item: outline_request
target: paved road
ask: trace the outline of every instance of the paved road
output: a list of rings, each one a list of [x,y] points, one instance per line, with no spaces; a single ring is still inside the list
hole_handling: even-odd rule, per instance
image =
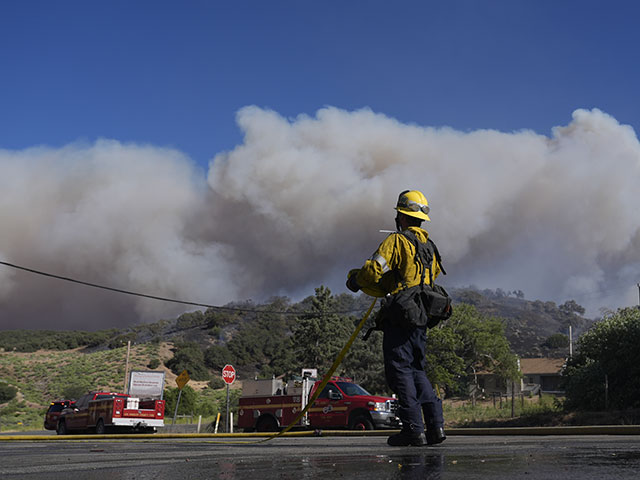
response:
[[[387,447],[384,437],[328,437],[280,438],[264,443],[236,444],[233,439],[183,439],[39,441],[0,442],[0,479],[40,480],[75,479],[105,480],[118,479],[144,480],[211,479],[332,479],[511,479],[515,478],[540,479],[636,479],[640,474],[640,435],[591,435],[584,436],[452,436],[441,446],[396,448]]]

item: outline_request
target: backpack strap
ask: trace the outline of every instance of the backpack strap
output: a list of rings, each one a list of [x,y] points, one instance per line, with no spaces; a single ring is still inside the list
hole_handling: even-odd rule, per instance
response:
[[[414,246],[416,254],[415,255],[416,262],[422,266],[420,285],[424,286],[425,271],[428,270],[429,274],[429,283],[432,287],[434,283],[432,268],[432,261],[434,256],[443,274],[447,275],[441,262],[441,256],[434,242],[429,237],[426,242],[420,242],[415,234],[409,230],[406,230],[400,233],[405,236]]]
[[[433,252],[435,256],[441,271],[443,275],[447,274],[442,264],[442,258],[435,243],[429,238],[428,237],[428,242],[431,246],[433,248]]]

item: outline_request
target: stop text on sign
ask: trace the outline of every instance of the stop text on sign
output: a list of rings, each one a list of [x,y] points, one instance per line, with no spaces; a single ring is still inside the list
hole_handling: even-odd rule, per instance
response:
[[[236,376],[236,372],[233,366],[231,365],[225,365],[225,366],[222,370],[222,377],[224,381],[228,384],[232,384],[235,380]]]

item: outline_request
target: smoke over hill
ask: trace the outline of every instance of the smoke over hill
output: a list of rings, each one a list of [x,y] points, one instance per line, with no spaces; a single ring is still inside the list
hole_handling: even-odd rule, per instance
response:
[[[430,201],[432,222],[426,225],[442,252],[449,275],[446,284],[523,290],[528,298],[561,301],[573,298],[596,315],[599,307],[615,308],[636,303],[640,268],[640,235],[637,186],[640,182],[640,145],[633,130],[598,110],[576,110],[569,125],[555,128],[550,138],[528,131],[508,133],[486,130],[467,132],[405,124],[368,110],[349,112],[333,108],[322,109],[313,117],[286,119],[274,112],[248,106],[238,112],[238,124],[245,134],[244,143],[213,158],[206,178],[185,155],[175,150],[103,140],[92,144],[73,144],[57,149],[40,147],[19,151],[0,150],[0,260],[87,281],[157,295],[215,304],[247,299],[263,300],[273,295],[307,296],[321,283],[340,293],[347,269],[361,265],[384,237],[378,229],[393,229],[394,207],[399,191],[409,188],[421,189]],[[0,266],[0,328],[69,328],[96,329],[170,317],[184,311],[181,306],[91,289]]]

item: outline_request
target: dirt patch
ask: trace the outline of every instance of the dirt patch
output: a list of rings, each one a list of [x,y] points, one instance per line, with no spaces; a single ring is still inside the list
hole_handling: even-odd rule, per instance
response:
[[[163,342],[159,344],[158,352],[158,356],[162,362],[169,360],[173,357],[173,353],[172,349],[174,348],[174,344],[171,342]]]

